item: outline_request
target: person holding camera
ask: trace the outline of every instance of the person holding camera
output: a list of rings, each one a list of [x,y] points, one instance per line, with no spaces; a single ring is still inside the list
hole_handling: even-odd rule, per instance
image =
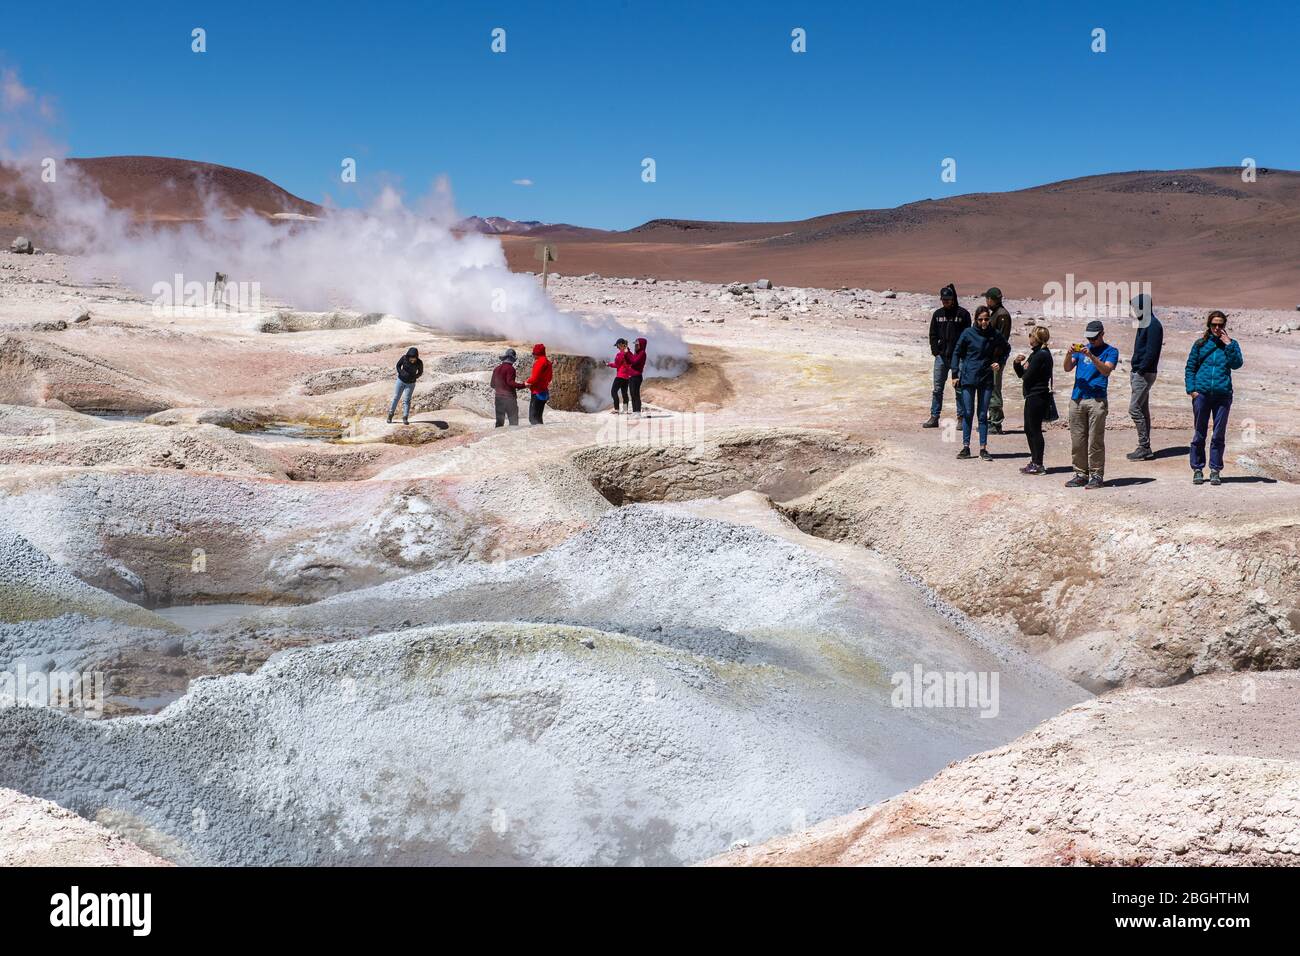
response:
[[[1102,322],[1094,319],[1086,327],[1087,344],[1074,343],[1065,355],[1064,371],[1075,371],[1075,381],[1070,404],[1070,423],[1074,476],[1066,483],[1066,487],[1081,487],[1090,490],[1104,487],[1105,456],[1105,427],[1108,410],[1108,380],[1120,360],[1118,350],[1104,341],[1104,327]]]
[[[1228,417],[1233,398],[1232,371],[1243,366],[1243,357],[1239,344],[1227,335],[1227,317],[1222,311],[1215,310],[1208,314],[1206,332],[1192,345],[1185,368],[1185,389],[1192,399],[1194,427],[1190,448],[1190,464],[1193,471],[1193,483],[1199,485],[1204,482],[1203,470],[1206,464],[1206,441],[1211,419],[1213,424],[1209,458],[1210,485],[1220,485]]]
[[[1017,355],[1013,363],[1013,371],[1022,381],[1024,430],[1029,447],[1031,462],[1019,470],[1025,475],[1042,475],[1046,473],[1044,464],[1045,442],[1043,424],[1057,417],[1055,402],[1051,389],[1052,377],[1052,360],[1050,351],[1046,346],[1050,339],[1050,330],[1045,326],[1035,325],[1028,333],[1031,351],[1027,357],[1024,353]]]

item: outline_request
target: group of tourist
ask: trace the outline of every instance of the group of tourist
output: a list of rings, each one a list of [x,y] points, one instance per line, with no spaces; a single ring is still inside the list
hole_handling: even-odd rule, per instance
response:
[[[530,393],[528,420],[530,425],[542,425],[553,377],[553,364],[547,356],[545,344],[537,343],[532,348],[534,359],[529,377],[521,382],[516,379],[517,352],[512,348],[505,349],[491,375],[491,385],[494,397],[496,427],[519,425],[519,412],[517,392],[527,388]],[[630,349],[626,338],[619,338],[615,344],[616,354],[612,362],[605,364],[616,371],[612,391],[613,413],[619,414],[621,397],[623,410],[638,414],[641,410],[641,389],[647,357],[647,338],[636,338],[635,350]],[[404,399],[402,424],[409,424],[410,407],[416,381],[423,375],[423,366],[417,348],[411,347],[396,364],[397,381],[387,420],[391,425],[400,399]]]
[[[949,284],[940,291],[940,306],[930,318],[929,337],[934,362],[930,417],[921,427],[938,428],[946,381],[952,380],[962,436],[958,459],[970,459],[972,430],[978,427],[979,457],[989,462],[988,434],[1003,434],[1002,376],[1011,353],[1011,318],[998,287],[988,289],[973,318],[958,303],[955,287]],[[1216,309],[1207,316],[1205,332],[1192,345],[1184,368],[1184,386],[1192,404],[1193,433],[1190,445],[1191,480],[1198,485],[1205,481],[1207,437],[1209,484],[1220,485],[1228,417],[1232,402],[1232,372],[1244,364],[1240,345],[1228,335],[1226,314]],[[1106,341],[1104,324],[1097,318],[1086,323],[1084,343],[1071,344],[1066,350],[1061,368],[1075,377],[1069,407],[1073,473],[1066,486],[1096,489],[1105,486],[1106,449],[1105,444],[1109,380],[1120,363],[1119,349]],[[1046,475],[1044,424],[1059,418],[1053,390],[1054,361],[1048,346],[1051,330],[1037,323],[1028,329],[1029,352],[1018,354],[1010,363],[1021,383],[1024,400],[1024,428],[1031,461],[1019,470],[1026,475]],[[1152,460],[1150,396],[1156,382],[1163,345],[1163,328],[1149,295],[1141,294],[1129,304],[1137,328],[1130,365],[1130,415],[1137,433],[1137,447],[1126,456],[1131,461]]]

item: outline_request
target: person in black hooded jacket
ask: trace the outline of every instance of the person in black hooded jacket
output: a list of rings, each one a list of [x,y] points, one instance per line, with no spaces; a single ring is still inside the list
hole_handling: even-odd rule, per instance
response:
[[[963,332],[971,326],[971,317],[967,310],[959,306],[954,285],[949,284],[940,291],[941,307],[932,314],[929,329],[930,348],[933,358],[932,398],[929,418],[921,427],[928,428],[938,428],[945,384],[952,370],[952,355],[957,342]]]
[[[423,374],[423,366],[418,354],[418,349],[412,346],[396,364],[397,382],[387,421],[391,424],[400,398],[405,394],[405,401],[403,415],[403,425],[409,424],[410,406],[416,381]]]
[[[1134,423],[1137,436],[1137,448],[1126,456],[1128,460],[1139,461],[1155,459],[1150,443],[1152,422],[1150,408],[1150,394],[1156,381],[1163,344],[1163,325],[1154,313],[1150,294],[1141,293],[1130,302],[1131,314],[1136,323],[1137,329],[1130,365],[1131,373],[1130,416]]]

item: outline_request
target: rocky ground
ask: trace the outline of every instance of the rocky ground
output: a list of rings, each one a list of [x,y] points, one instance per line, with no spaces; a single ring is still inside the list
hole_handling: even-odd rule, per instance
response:
[[[388,315],[340,311],[159,309],[107,278],[85,279],[65,256],[0,256],[0,667],[105,672],[108,719],[96,722],[41,709],[0,708],[0,783],[73,809],[175,862],[693,862],[853,810],[961,770],[1021,802],[1042,834],[1066,811],[1046,769],[1041,791],[1016,784],[1027,739],[1081,734],[1078,714],[1119,713],[1159,687],[1199,722],[1224,692],[1220,673],[1300,668],[1298,345],[1294,314],[1226,309],[1244,349],[1223,488],[1192,487],[1184,455],[1190,424],[1180,364],[1209,304],[1165,309],[1166,363],[1154,394],[1158,461],[1130,464],[1126,374],[1112,386],[1107,490],[1067,491],[1068,434],[1049,433],[1049,477],[1027,478],[1015,385],[1007,387],[1009,434],[992,438],[993,463],[957,461],[952,426],[922,432],[930,386],[927,295],[552,275],[549,289],[558,307],[680,332],[692,351],[684,374],[648,380],[644,416],[614,416],[579,394],[606,395],[607,374],[580,359],[561,358],[568,408],[549,409],[546,427],[493,429],[488,373],[503,342],[441,335]],[[1132,817],[1089,791],[1080,806],[1109,820],[1090,852],[1096,861],[1162,859],[1168,829],[1203,834],[1216,802],[1178,803],[1159,746],[1132,723],[1114,722],[1108,765],[1142,795]],[[1000,712],[893,707],[890,676],[912,669],[1000,675]],[[412,344],[427,362],[410,426],[385,424],[392,363]],[[1262,859],[1285,833],[1217,842],[1220,861]],[[1094,759],[1079,747],[1056,747],[1060,780]],[[1230,762],[1248,758],[1206,731],[1198,745]],[[1019,344],[1042,305],[1013,301]],[[1055,347],[1078,338],[1080,323],[1051,320]],[[185,605],[243,606],[195,624]],[[1028,859],[1040,849],[1008,838],[1004,860]],[[952,860],[997,860],[989,840]],[[900,846],[894,859],[923,863],[934,850]],[[1219,801],[1234,793],[1221,775],[1203,783]],[[1250,770],[1239,790],[1253,800],[1264,777]],[[1116,325],[1110,337],[1126,356],[1133,331]],[[1113,693],[1030,730],[1093,693]],[[937,824],[942,842],[960,830],[950,815]]]
[[[889,800],[758,847],[744,848],[711,861],[719,865],[1028,865],[1041,866],[1296,865],[1300,860],[1300,696],[1296,672],[1205,677],[1177,687],[1126,690],[1076,706],[1008,745],[953,764],[921,786]]]
[[[31,798],[7,789],[0,789],[0,866],[166,866],[166,862],[136,846],[118,834],[47,801]]]

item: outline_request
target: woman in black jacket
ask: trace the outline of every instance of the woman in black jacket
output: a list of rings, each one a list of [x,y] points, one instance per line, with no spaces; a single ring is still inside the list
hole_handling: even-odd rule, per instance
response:
[[[1024,410],[1024,427],[1032,461],[1020,470],[1024,475],[1045,475],[1044,461],[1045,441],[1043,431],[1043,424],[1053,403],[1051,388],[1053,362],[1050,350],[1046,346],[1050,338],[1050,330],[1044,326],[1036,326],[1028,333],[1032,351],[1027,357],[1022,353],[1015,358],[1013,365],[1016,375],[1022,379],[1022,388],[1025,401]]]

